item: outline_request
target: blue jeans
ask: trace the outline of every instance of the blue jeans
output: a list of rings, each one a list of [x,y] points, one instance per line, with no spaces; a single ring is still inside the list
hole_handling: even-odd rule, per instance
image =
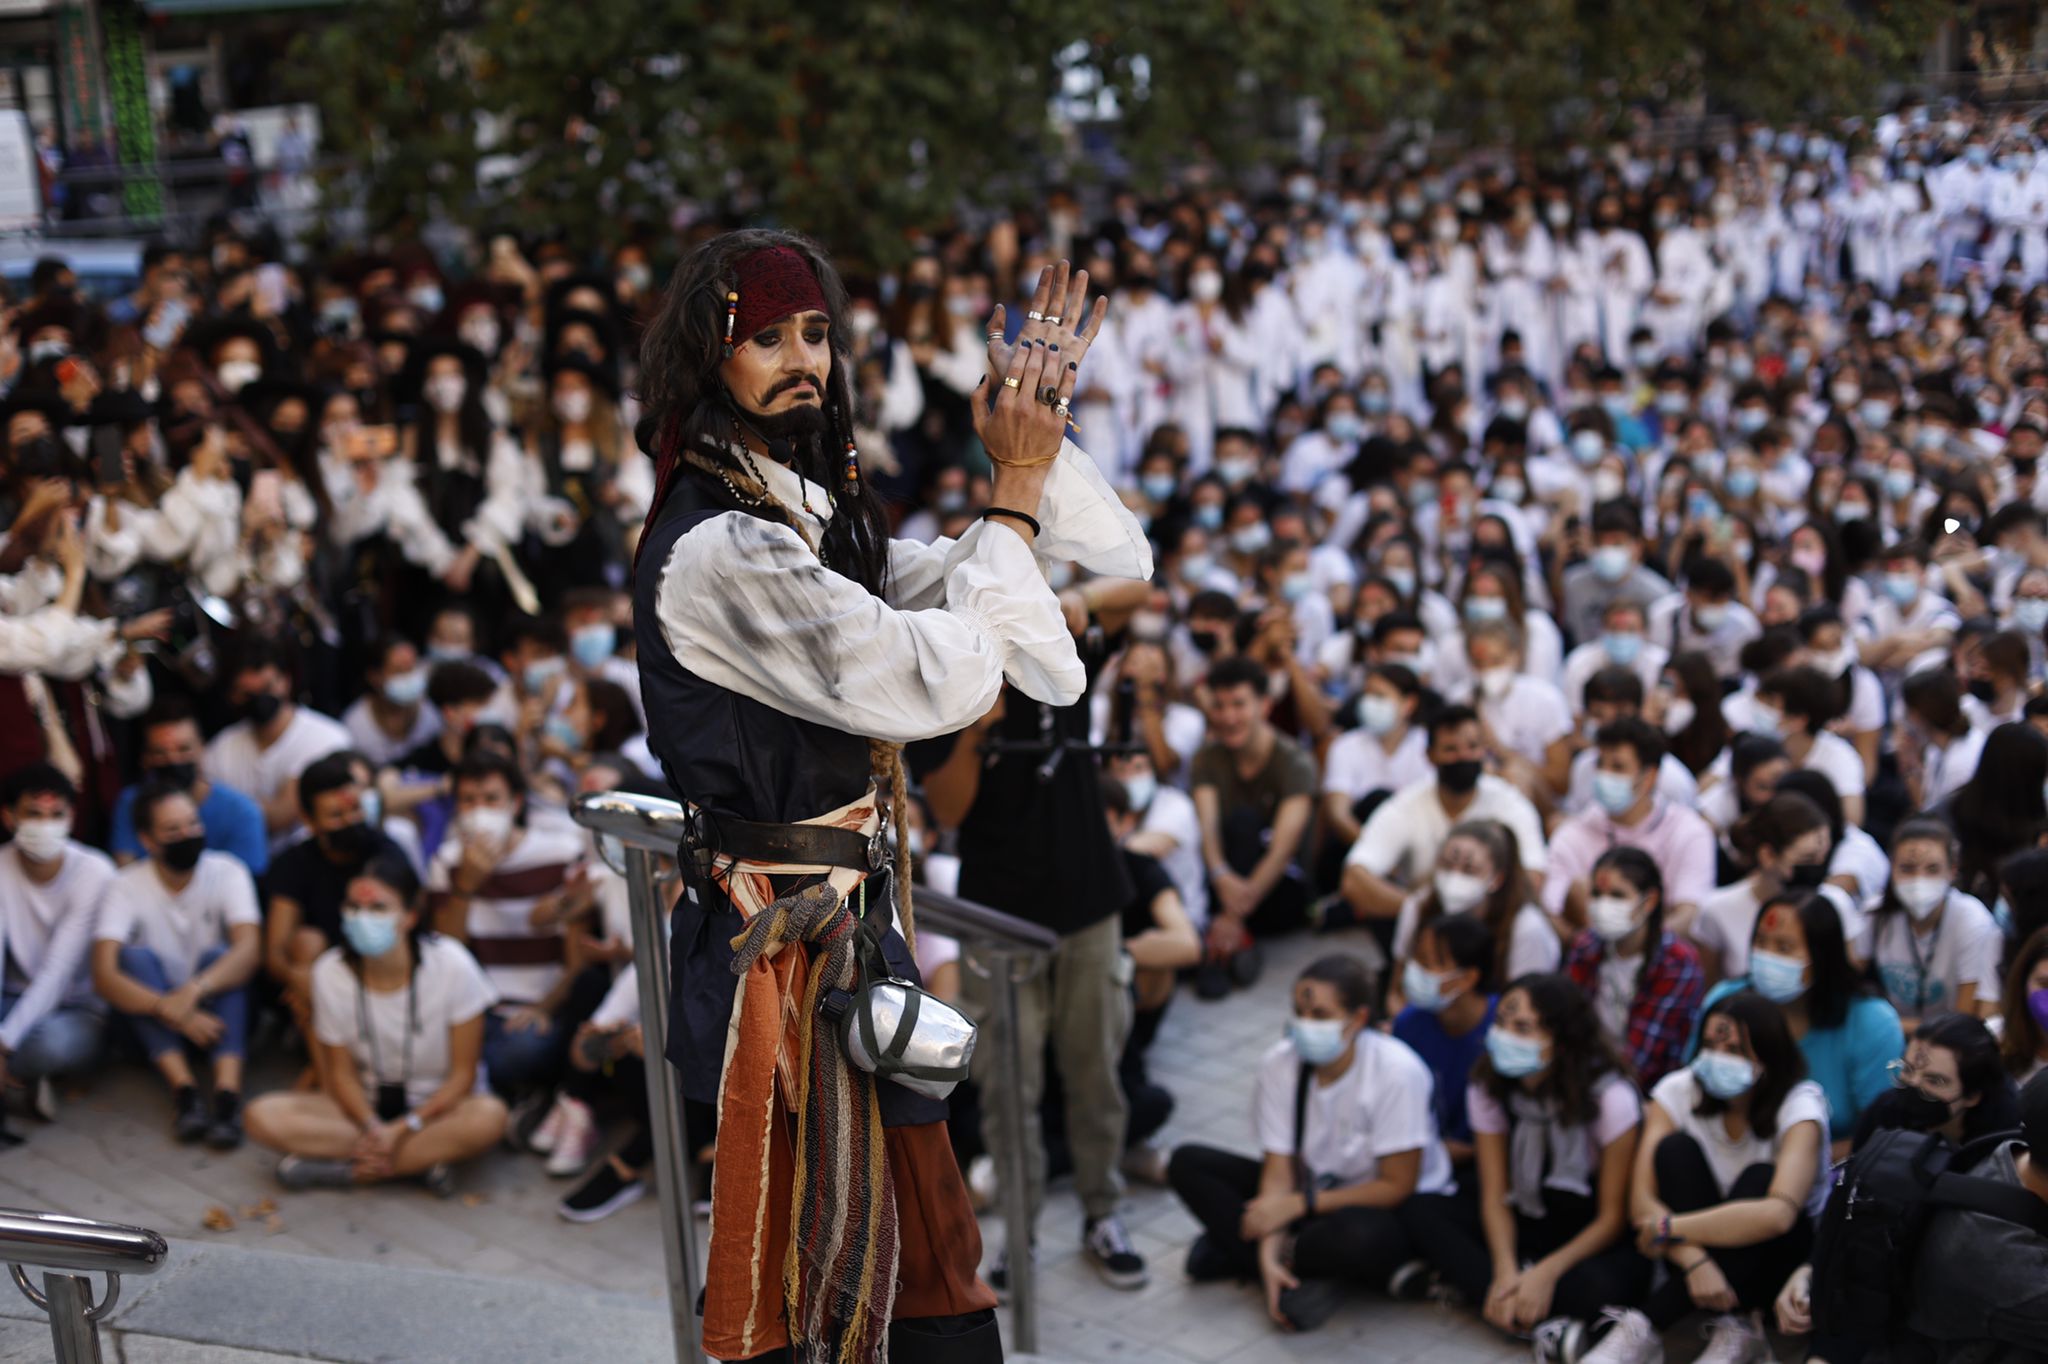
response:
[[[248,1009],[248,987],[240,986],[201,999],[200,1008],[218,1017],[225,1027],[221,1038],[210,1050],[215,1059],[244,1056]],[[122,974],[159,993],[167,993],[173,988],[157,955],[148,948],[133,945],[121,947],[117,960]],[[151,1061],[184,1049],[187,1039],[153,1016],[125,1014]],[[208,949],[199,957],[195,971],[202,971],[227,951],[225,946]]]
[[[100,1053],[106,1023],[102,1014],[82,1006],[58,1005],[27,1031],[7,1064],[10,1075],[28,1081],[77,1072],[90,1066]],[[0,995],[0,1019],[12,1014],[20,999],[20,992],[8,991]]]
[[[552,1018],[531,1031],[513,1031],[505,1021],[511,1009],[501,1006],[486,1012],[482,1059],[491,1090],[508,1100],[531,1090],[552,1084],[564,1068],[568,1036]]]

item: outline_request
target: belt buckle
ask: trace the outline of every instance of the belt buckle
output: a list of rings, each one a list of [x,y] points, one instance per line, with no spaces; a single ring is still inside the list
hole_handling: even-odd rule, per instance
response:
[[[887,856],[882,831],[879,827],[876,832],[868,837],[866,851],[867,869],[871,874],[880,872],[886,864]]]

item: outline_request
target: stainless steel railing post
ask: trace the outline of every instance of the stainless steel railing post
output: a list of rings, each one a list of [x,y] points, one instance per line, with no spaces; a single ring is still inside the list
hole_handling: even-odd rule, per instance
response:
[[[100,1349],[90,1280],[82,1276],[51,1271],[43,1275],[44,1296],[56,1364],[102,1364],[103,1357]]]
[[[56,1364],[101,1364],[97,1325],[118,1305],[121,1274],[147,1275],[160,1268],[169,1250],[161,1235],[145,1229],[48,1213],[0,1208],[0,1259],[23,1294],[48,1316]],[[95,1271],[107,1276],[106,1297],[95,1306],[90,1280],[84,1275]],[[31,1285],[26,1270],[30,1265],[44,1270],[42,1290]]]
[[[1035,1110],[1027,1114],[1021,1097],[1022,1045],[1019,1023],[1019,962],[1013,952],[998,949],[986,953],[993,987],[993,1019],[1001,1044],[995,1093],[983,1094],[983,1103],[994,1102],[1006,1152],[1000,1183],[1007,1249],[1006,1266],[1011,1313],[1012,1344],[1019,1353],[1030,1354],[1037,1351],[1035,1296],[1034,1226],[1030,1205],[1030,1173],[1026,1164],[1025,1123],[1039,1120]]]

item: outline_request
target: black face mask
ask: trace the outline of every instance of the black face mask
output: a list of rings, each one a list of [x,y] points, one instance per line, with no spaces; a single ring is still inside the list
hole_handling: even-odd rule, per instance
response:
[[[322,841],[332,855],[343,861],[358,863],[368,858],[381,845],[381,835],[366,822],[341,827],[322,835]]]
[[[1909,1088],[1898,1092],[1897,1113],[1902,1126],[1909,1130],[1925,1132],[1930,1131],[1946,1123],[1952,1115],[1951,1107],[1948,1102],[1925,1094],[1917,1089]]]
[[[1435,765],[1440,788],[1454,795],[1462,795],[1472,791],[1476,786],[1483,770],[1483,763],[1479,760],[1464,760]]]
[[[1196,650],[1205,655],[1212,655],[1220,648],[1221,638],[1217,633],[1210,631],[1190,631],[1190,640]]]
[[[240,714],[258,728],[265,727],[275,719],[283,705],[282,699],[273,693],[264,692],[253,695],[243,702],[240,708]]]
[[[180,789],[189,790],[195,785],[198,778],[198,764],[190,762],[160,764],[151,770],[154,777]]]
[[[1786,885],[1810,890],[1819,887],[1826,877],[1826,863],[1808,862],[1795,864],[1788,868],[1785,875]]]
[[[1978,678],[1967,682],[1967,688],[1968,694],[1982,702],[1989,703],[1995,700],[1996,694],[1996,688],[1994,682],[1989,679]]]
[[[194,868],[205,848],[204,835],[195,835],[190,837],[169,842],[161,846],[160,859],[165,866],[176,872],[187,872]]]

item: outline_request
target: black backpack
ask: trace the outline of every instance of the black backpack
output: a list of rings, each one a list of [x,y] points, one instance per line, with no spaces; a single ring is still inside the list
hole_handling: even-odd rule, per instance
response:
[[[2019,1135],[2014,1132],[1987,1135],[1957,1149],[1939,1135],[1902,1129],[1880,1129],[1835,1172],[1833,1186],[1814,1241],[1810,1294],[1812,1318],[1816,1332],[1872,1344],[1889,1338],[1903,1317],[1920,1239],[1931,1211],[1940,1206],[1963,1208],[2024,1226],[2048,1238],[2048,1205],[2024,1189],[2000,1180],[1960,1173]]]

